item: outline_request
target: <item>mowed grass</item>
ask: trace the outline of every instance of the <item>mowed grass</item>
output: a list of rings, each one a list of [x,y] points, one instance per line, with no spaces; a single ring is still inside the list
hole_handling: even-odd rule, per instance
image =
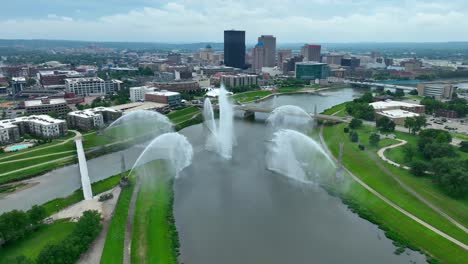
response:
[[[119,199],[113,214],[112,220],[109,227],[104,248],[102,254],[100,263],[104,264],[111,263],[116,264],[123,263],[123,259],[124,243],[127,220],[128,212],[130,203],[132,196],[134,185],[132,184],[131,186],[123,189],[122,190],[118,199]]]
[[[51,161],[67,157],[73,157],[75,153],[65,153],[67,154],[62,154],[49,156],[45,157],[32,159],[13,162],[0,164],[0,169],[1,167],[0,174],[1,174],[17,170],[36,165],[42,163]]]
[[[464,243],[468,243],[468,234],[467,234],[444,218],[404,189],[399,183],[388,175],[371,159],[371,155],[375,155],[374,158],[378,161],[375,153],[377,149],[370,147],[368,142],[369,134],[375,129],[367,126],[359,130],[359,136],[361,143],[365,145],[367,150],[363,151],[358,149],[358,144],[350,142],[348,134],[343,132],[344,124],[324,128],[324,136],[329,139],[333,139],[332,150],[335,156],[338,152],[339,141],[344,143],[343,164],[370,186],[381,194],[389,199],[393,202],[416,216],[424,221]]]
[[[387,230],[413,245],[422,249],[444,263],[466,263],[468,254],[465,250],[433,232],[398,211],[365,189],[353,180],[348,184],[338,190],[348,201],[347,203],[353,203],[360,207],[361,214],[367,216],[367,218],[380,225],[383,229]],[[343,162],[346,167],[370,186],[394,202],[413,214],[466,243],[467,238],[465,233],[457,229],[450,223],[443,219],[429,208],[401,189],[394,180],[384,174],[369,158],[365,152],[359,150],[356,144],[349,141],[347,134],[343,133],[344,124],[324,128],[324,137],[327,144],[336,158],[339,152],[339,142],[345,142],[344,149]]]
[[[271,94],[273,93],[270,91],[265,91],[267,90],[263,91],[249,91],[241,93],[234,94],[231,98],[235,101],[239,102],[240,103],[244,103],[254,101],[254,100],[262,98]]]
[[[170,198],[173,194],[172,185],[164,175],[154,175],[154,177],[143,177],[141,180],[141,186],[137,198],[134,221],[131,254],[132,263],[170,264],[177,264],[177,257],[173,254],[174,244],[173,238],[171,232],[170,224],[167,219],[170,208]],[[153,170],[153,172],[159,173],[160,170]]]
[[[33,232],[25,238],[21,240],[16,242],[10,246],[6,246],[0,250],[0,262],[4,263],[2,260],[9,258],[13,258],[18,256],[23,255],[33,260],[37,258],[43,248],[48,244],[53,244],[58,243],[66,238],[74,229],[76,223],[71,222],[64,220],[60,220],[48,225],[44,225],[40,227],[37,231]]]
[[[194,114],[200,111],[199,110],[197,107],[192,106],[183,109],[174,111],[168,114],[167,113],[167,117],[171,120],[173,120],[186,115]]]
[[[344,102],[344,103],[336,105],[330,108],[325,110],[322,114],[327,115],[333,115],[341,117],[343,117],[347,115],[346,110],[346,106],[347,102]]]

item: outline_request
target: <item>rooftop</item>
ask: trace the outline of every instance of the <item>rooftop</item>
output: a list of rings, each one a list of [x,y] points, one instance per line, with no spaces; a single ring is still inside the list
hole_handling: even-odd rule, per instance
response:
[[[62,98],[56,98],[52,99],[46,99],[50,101],[50,103],[44,104],[42,101],[42,99],[32,100],[24,101],[25,108],[26,107],[31,107],[45,105],[63,104],[66,104],[66,100]]]
[[[115,110],[124,111],[122,112],[126,113],[139,110],[152,110],[166,107],[168,105],[166,104],[151,102],[134,102],[136,103],[131,103],[120,105],[110,107]]]
[[[296,65],[328,65],[325,63],[323,63],[311,61],[306,61],[304,62],[297,62]]]
[[[11,127],[20,122],[32,122],[45,125],[63,123],[67,122],[65,120],[57,119],[51,117],[47,115],[32,115],[30,116],[18,117],[18,118],[2,120],[0,122],[0,126],[4,126],[8,127],[9,126]]]
[[[106,107],[95,107],[97,108],[88,109],[77,111],[75,111],[68,113],[68,115],[81,117],[85,118],[89,117],[93,117],[102,114],[100,113],[104,111],[115,112],[119,112],[119,111],[112,108]]]
[[[68,83],[88,82],[104,82],[104,80],[98,77],[89,77],[87,78],[69,78],[65,79],[65,82]]]
[[[385,109],[393,107],[422,107],[422,105],[410,103],[399,101],[385,100],[387,101],[381,101],[370,103],[370,104],[374,109],[378,110]]]
[[[162,91],[157,91],[146,93],[149,94],[164,96],[170,96],[179,95],[181,94],[177,92],[173,92],[165,90],[160,90]]]
[[[386,110],[378,113],[385,116],[386,116],[390,118],[400,118],[415,117],[419,116],[419,114],[403,110],[399,109],[396,109],[392,110]]]

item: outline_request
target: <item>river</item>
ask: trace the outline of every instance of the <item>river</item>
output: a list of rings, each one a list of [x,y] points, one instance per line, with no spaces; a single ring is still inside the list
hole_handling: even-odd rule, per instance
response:
[[[205,151],[204,146],[207,131],[200,125],[191,126],[181,131],[193,145],[195,153],[193,164],[183,171],[180,178],[175,181],[175,215],[181,243],[180,262],[193,264],[276,263],[407,263],[425,263],[425,257],[419,253],[409,251],[399,256],[394,254],[395,247],[376,226],[352,213],[339,199],[329,195],[320,188],[300,185],[265,169],[265,142],[271,138],[271,132],[261,120],[266,118],[267,114],[256,114],[258,122],[249,122],[238,119],[234,122],[237,141],[232,160],[227,161],[210,152]],[[41,204],[52,199],[68,195],[81,186],[78,165],[70,165],[28,181],[38,183],[32,187],[0,199],[0,212],[16,209],[27,209],[36,204]],[[351,89],[325,91],[318,95],[282,95],[258,103],[262,108],[291,104],[300,106],[310,113],[317,107],[318,113],[334,105],[354,99],[361,92]],[[119,173],[121,169],[121,151],[99,157],[88,161],[89,174],[92,181],[97,181]],[[123,151],[128,170],[144,147],[140,145]]]

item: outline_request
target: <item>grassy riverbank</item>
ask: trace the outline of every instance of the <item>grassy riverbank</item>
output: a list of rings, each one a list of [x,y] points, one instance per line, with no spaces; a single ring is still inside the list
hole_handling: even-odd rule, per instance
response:
[[[140,176],[141,186],[137,197],[134,222],[131,255],[132,263],[176,264],[179,245],[178,237],[173,214],[173,182],[167,178],[166,171],[159,161],[144,168],[151,171],[150,175]]]
[[[358,131],[361,142],[366,148],[365,152],[358,149],[357,144],[350,141],[348,134],[343,132],[344,124],[324,127],[324,139],[335,157],[338,156],[340,142],[344,142],[343,164],[358,177],[381,194],[411,213],[442,231],[467,244],[468,235],[431,209],[401,187],[394,179],[387,175],[370,157],[377,149],[369,146],[368,136],[373,128],[366,127]],[[467,258],[468,254],[465,250],[431,231],[390,206],[352,180],[347,188],[337,188],[336,192],[353,208],[362,216],[377,224],[387,231],[387,235],[401,244],[416,248],[420,248],[445,263],[460,263]],[[381,142],[381,146],[391,144],[392,141]]]
[[[240,103],[244,103],[251,102],[269,95],[273,93],[271,91],[261,90],[257,90],[255,91],[251,91],[240,93],[234,94],[231,98],[236,102]]]
[[[105,244],[101,258],[100,263],[104,264],[111,263],[116,264],[123,263],[124,247],[124,243],[128,212],[133,191],[134,185],[132,185],[122,190],[118,199],[119,199],[115,209],[113,215],[108,231]]]

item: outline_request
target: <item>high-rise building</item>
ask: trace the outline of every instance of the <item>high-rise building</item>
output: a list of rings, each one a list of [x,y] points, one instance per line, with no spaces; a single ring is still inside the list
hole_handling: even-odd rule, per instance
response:
[[[245,49],[246,51],[245,42],[245,31],[227,30],[224,33],[224,62],[226,66],[238,68],[245,68]]]
[[[330,76],[329,75],[330,69],[328,65],[324,63],[312,62],[298,62],[300,63],[296,63],[296,79],[301,80],[306,80],[325,79]]]
[[[282,70],[283,62],[284,62],[290,58],[292,57],[292,50],[290,49],[284,49],[282,50],[278,50],[277,64]]]
[[[263,66],[266,67],[274,67],[276,64],[276,39],[277,38],[272,35],[263,35],[258,38],[258,43],[263,43],[263,45],[265,52]]]
[[[295,71],[296,63],[301,62],[302,62],[304,58],[303,57],[302,55],[298,55],[300,56],[295,56],[291,58],[290,58],[283,62],[282,67],[283,74],[288,74]]]
[[[24,77],[13,77],[11,81],[12,91],[13,95],[15,95],[23,91],[26,86],[26,78]]]
[[[321,45],[314,45],[306,44],[302,47],[301,51],[301,55],[304,56],[304,60],[307,61],[321,62]]]
[[[252,67],[255,71],[257,73],[261,72],[262,67],[266,67],[265,62],[266,64],[266,59],[265,61],[266,55],[266,49],[263,42],[259,42],[254,48],[252,52]]]
[[[341,65],[341,62],[344,57],[344,55],[340,54],[330,54],[326,56],[326,63],[332,65]]]

